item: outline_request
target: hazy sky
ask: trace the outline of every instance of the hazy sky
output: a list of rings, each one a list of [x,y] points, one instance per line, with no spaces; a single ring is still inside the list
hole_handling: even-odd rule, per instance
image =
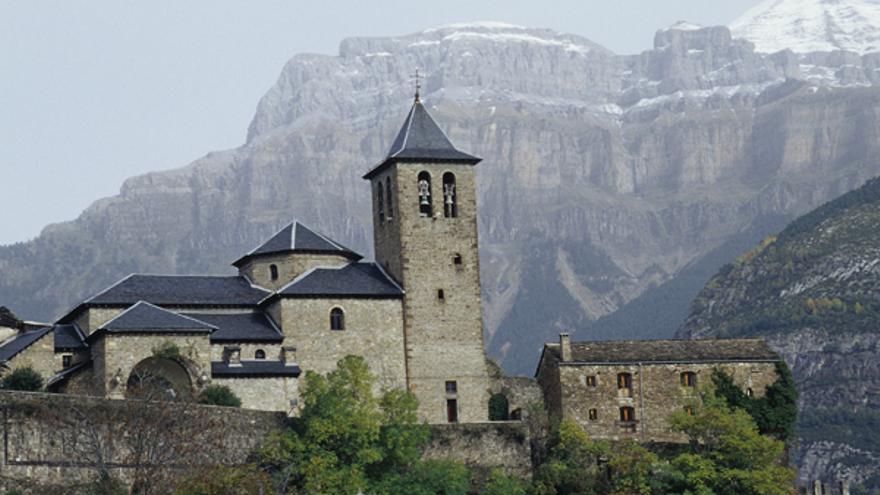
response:
[[[269,0],[230,1],[130,0],[0,0],[0,245],[34,238],[46,224],[75,218],[91,201],[115,194],[125,178],[148,171],[180,167],[210,151],[240,146],[259,97],[273,84],[285,61],[298,51],[334,54],[344,37],[400,35],[451,22],[494,20],[579,34],[620,53],[634,53],[650,48],[655,30],[682,19],[706,25],[727,24],[759,0],[573,0],[557,1],[465,0],[407,1],[357,0],[291,1]]]

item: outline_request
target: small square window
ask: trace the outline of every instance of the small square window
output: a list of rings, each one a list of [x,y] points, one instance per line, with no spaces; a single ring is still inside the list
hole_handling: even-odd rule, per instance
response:
[[[72,363],[72,355],[67,354],[62,356],[62,365],[65,369],[70,367]]]
[[[457,392],[457,382],[455,381],[446,381],[445,384],[445,389],[447,394],[456,394]]]
[[[586,377],[586,386],[591,387],[595,387],[597,384],[597,380],[595,375],[591,375]]]

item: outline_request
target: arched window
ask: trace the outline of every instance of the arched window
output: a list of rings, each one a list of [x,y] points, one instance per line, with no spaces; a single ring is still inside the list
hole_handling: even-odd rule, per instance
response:
[[[380,222],[383,222],[385,218],[385,207],[383,189],[382,185],[378,183],[377,200],[377,211]]]
[[[635,411],[633,407],[626,406],[624,407],[620,407],[619,412],[620,410],[620,421],[626,423],[635,422]]]
[[[257,349],[254,354],[254,358],[258,360],[262,360],[266,358],[266,356],[265,351],[261,349]]]
[[[275,264],[271,264],[269,267],[271,280],[274,281],[278,280],[279,276],[278,268]]]
[[[426,171],[421,171],[418,176],[418,184],[419,208],[420,216],[429,218],[432,217],[431,179],[430,174]]]
[[[330,313],[330,329],[336,331],[341,331],[345,329],[344,313],[341,308],[333,308]]]
[[[453,218],[457,217],[456,183],[454,173],[448,172],[443,175],[444,214],[444,217],[449,218]]]
[[[687,387],[697,387],[697,377],[696,373],[687,371],[689,372],[682,372],[680,375],[680,385]]]
[[[387,217],[389,220],[393,219],[394,214],[393,213],[393,195],[392,191],[391,178],[387,176],[385,184],[387,207]]]

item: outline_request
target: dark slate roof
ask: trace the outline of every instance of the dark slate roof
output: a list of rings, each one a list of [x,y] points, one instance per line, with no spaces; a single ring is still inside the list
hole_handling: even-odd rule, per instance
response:
[[[209,333],[217,328],[208,323],[158,307],[144,301],[140,301],[101,326],[98,330],[114,333],[162,332],[181,333]]]
[[[223,314],[185,313],[189,316],[217,327],[210,337],[211,342],[258,342],[277,343],[283,341],[283,337],[267,315],[259,313]]]
[[[16,355],[21,352],[51,331],[51,327],[47,327],[40,329],[20,333],[8,340],[0,347],[0,362],[5,362],[12,358]]]
[[[282,361],[271,361],[258,360],[254,361],[241,361],[241,366],[231,366],[223,362],[211,362],[212,377],[240,377],[285,376],[298,377],[301,371],[298,365],[286,366]]]
[[[271,254],[293,252],[333,254],[344,256],[358,261],[362,256],[333,240],[316,232],[296,220],[284,227],[265,242],[233,263],[234,266],[240,266],[248,259],[257,256]]]
[[[279,296],[298,297],[367,297],[398,298],[403,296],[403,290],[377,264],[369,262],[361,262],[349,264],[338,268],[315,268],[303,274],[277,292]]]
[[[415,161],[419,160],[453,162],[475,164],[479,162],[480,158],[458,150],[451,142],[428,112],[418,98],[414,103],[391,147],[383,163],[369,172],[363,177],[367,179],[391,162],[396,161]]]
[[[249,283],[246,278],[239,276],[205,276],[132,274],[90,299],[86,300],[84,304],[103,305],[130,305],[140,301],[147,301],[153,304],[187,306],[253,306],[266,296],[268,292]]]
[[[705,362],[758,361],[777,361],[781,358],[771,349],[763,339],[729,339],[707,340],[664,340],[575,342],[571,343],[573,363],[609,363]],[[545,349],[554,358],[559,360],[559,344],[546,344]]]
[[[60,324],[54,326],[54,346],[56,350],[63,349],[80,349],[86,347],[85,339],[83,334],[79,328],[74,324]]]

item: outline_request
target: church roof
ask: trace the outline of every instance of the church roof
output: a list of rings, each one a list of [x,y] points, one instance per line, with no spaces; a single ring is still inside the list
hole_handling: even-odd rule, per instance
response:
[[[267,315],[260,313],[219,314],[215,313],[185,313],[186,315],[214,326],[216,330],[210,336],[211,342],[248,342],[279,343],[283,341],[283,336]]]
[[[206,333],[216,330],[215,326],[205,322],[158,307],[144,301],[140,301],[101,326],[98,330],[113,333],[165,332],[174,333]]]
[[[368,179],[392,162],[397,161],[433,161],[456,162],[472,164],[478,163],[481,159],[457,149],[452,143],[429,113],[420,100],[416,99],[383,162],[366,174],[363,178]]]
[[[4,342],[0,346],[0,363],[7,361],[30,346],[51,331],[51,327],[39,329],[20,333]]]
[[[79,349],[86,346],[84,336],[76,324],[60,324],[53,327],[54,333],[54,346],[56,350],[65,349]]]
[[[203,305],[226,306],[247,306],[254,305],[267,295],[267,290],[253,286],[242,276],[209,276],[132,274],[95,296],[85,301],[85,304],[106,305],[130,305],[142,300],[153,304],[164,305],[198,306]]]
[[[216,361],[211,363],[211,369],[212,377],[234,377],[287,376],[298,377],[301,372],[299,365],[286,366],[282,361],[257,360],[249,361],[242,360],[239,365],[230,365],[221,361]]]
[[[331,239],[309,228],[298,221],[294,221],[284,227],[269,239],[232,264],[237,267],[241,266],[246,260],[259,255],[293,252],[335,254],[357,260],[362,258],[362,256]]]
[[[571,343],[572,359],[569,363],[580,364],[683,363],[779,361],[779,357],[767,344],[763,339],[705,339],[703,340],[654,340],[632,341],[596,341]],[[559,343],[554,344],[545,344],[544,355],[559,360]]]
[[[278,290],[276,294],[285,297],[357,297],[400,298],[404,293],[401,287],[377,264],[368,262],[349,264],[341,267],[327,268],[319,267],[306,272],[287,285]]]

